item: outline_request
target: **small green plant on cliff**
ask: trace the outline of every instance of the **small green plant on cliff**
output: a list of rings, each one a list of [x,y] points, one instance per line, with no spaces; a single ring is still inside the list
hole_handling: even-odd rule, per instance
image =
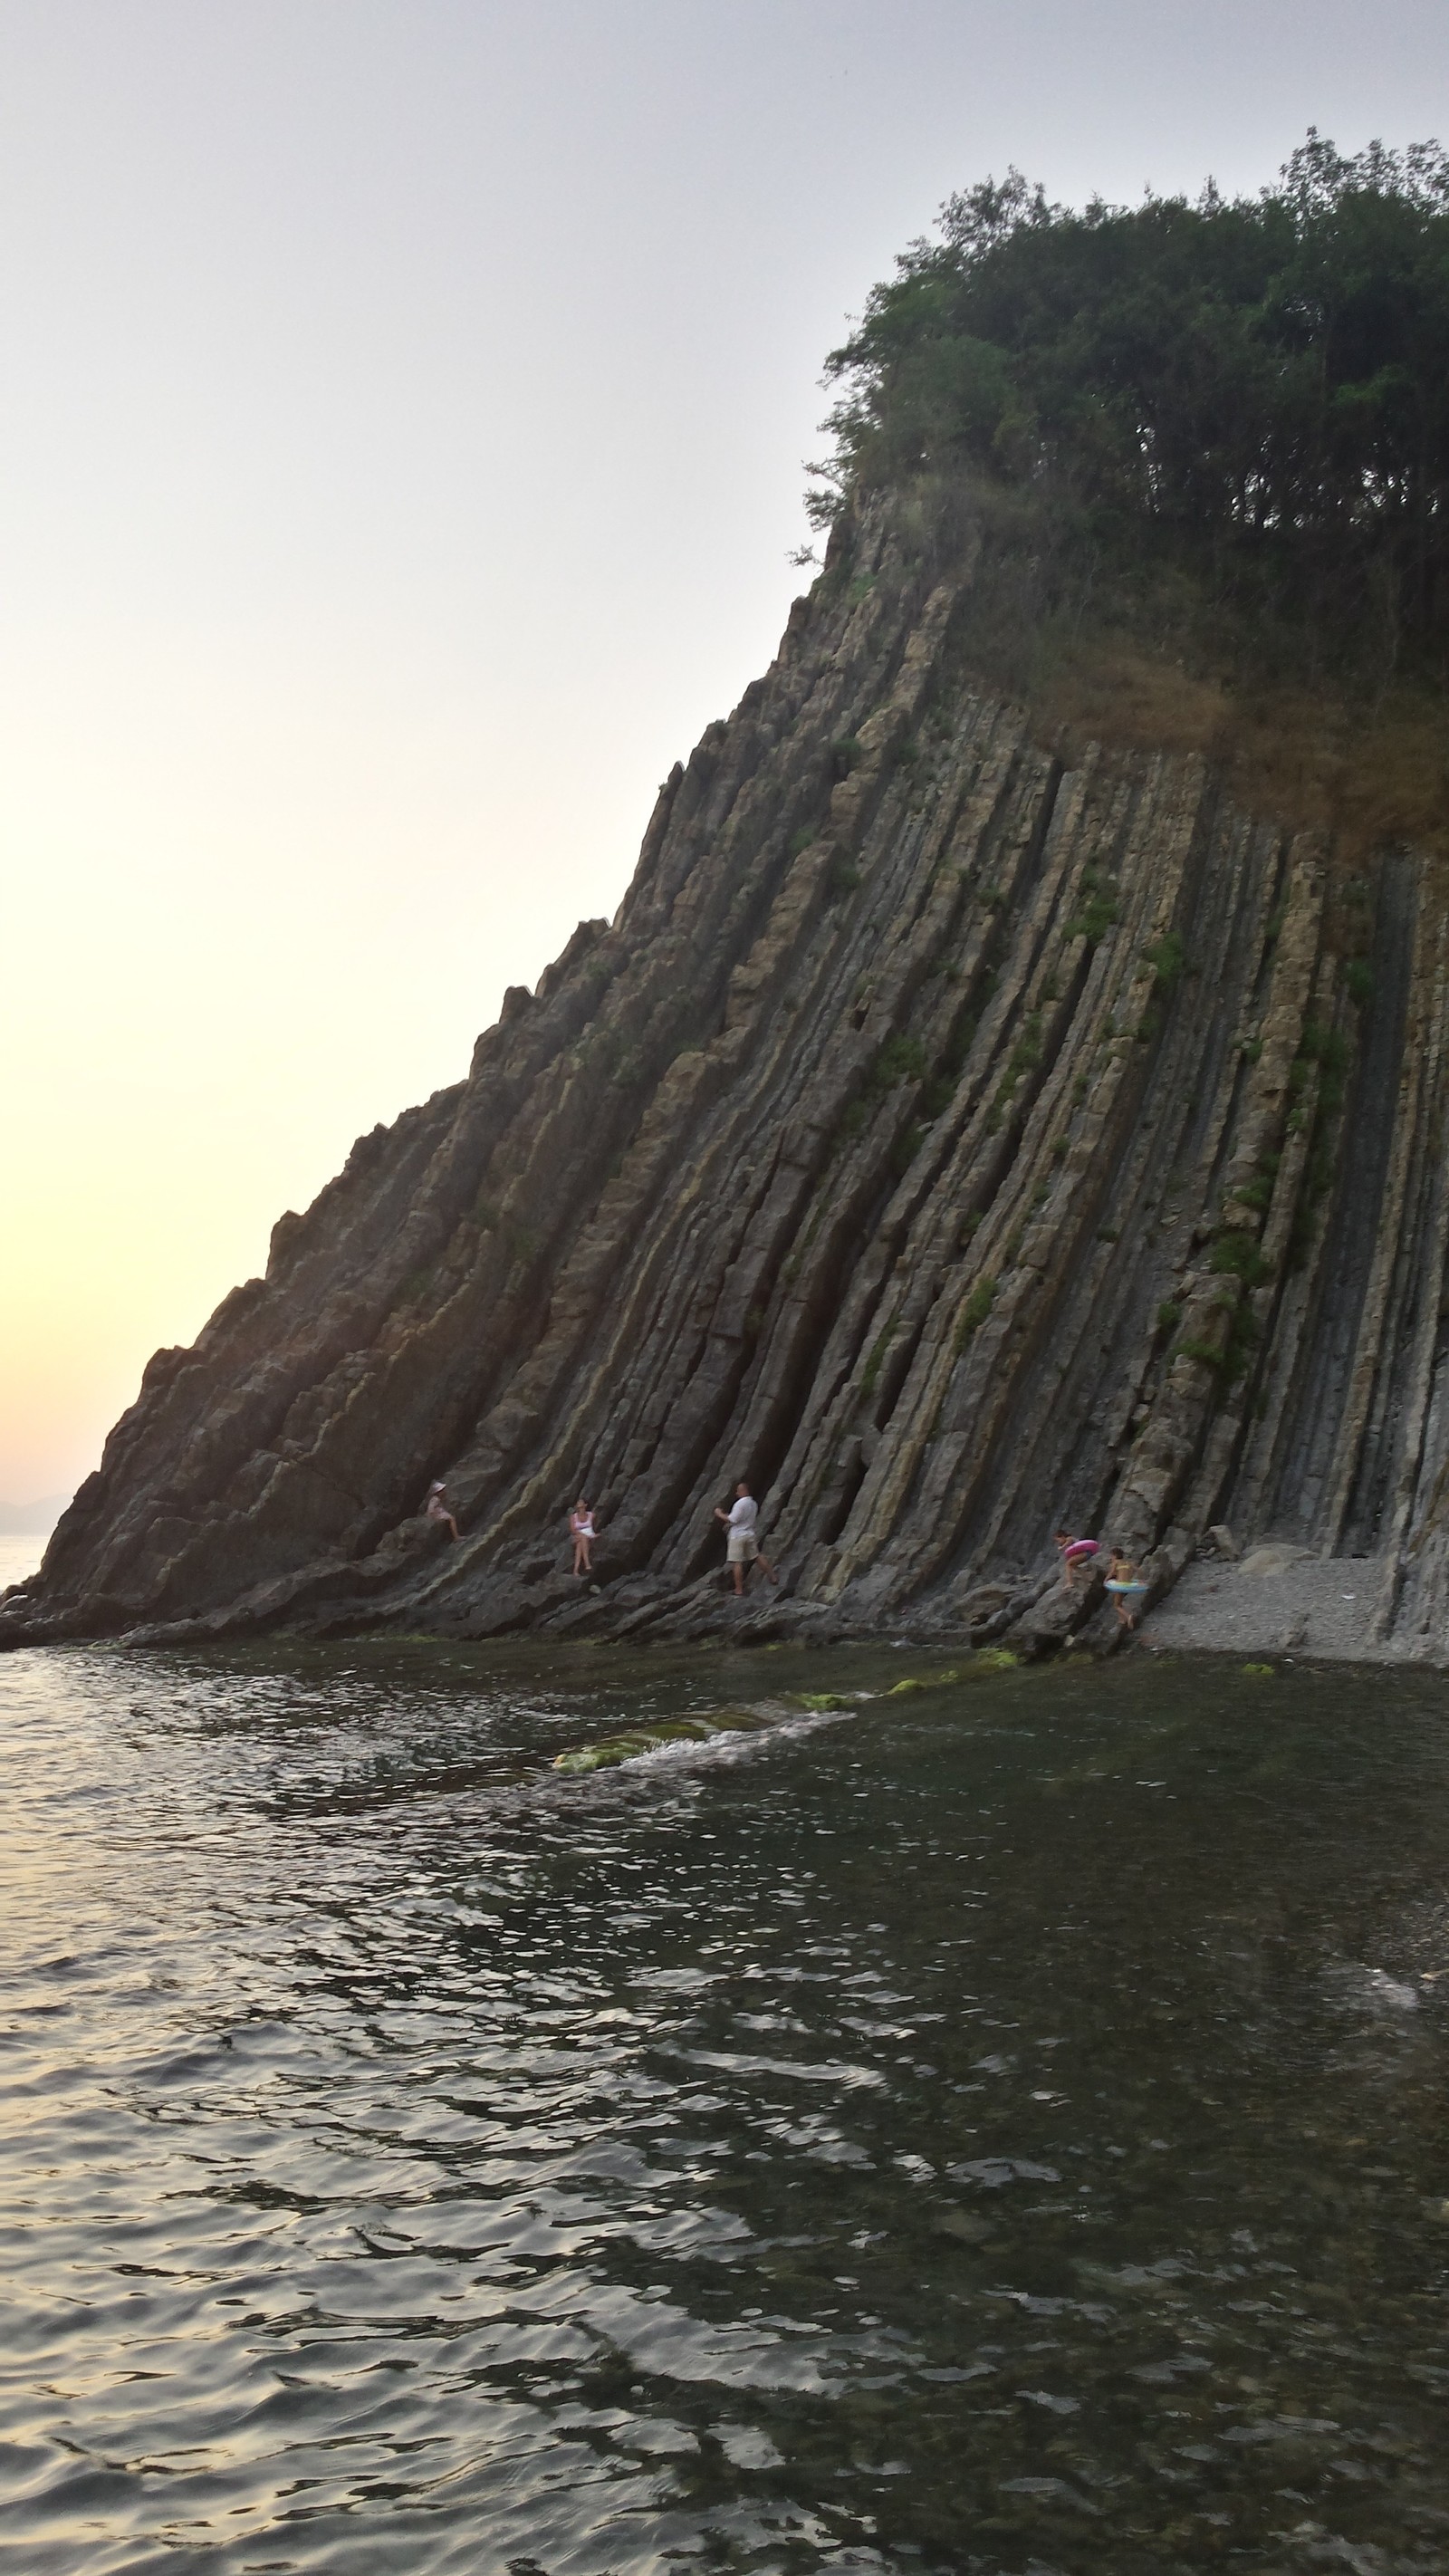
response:
[[[1349,961],[1344,970],[1344,985],[1350,999],[1357,1007],[1362,1008],[1371,1000],[1374,988],[1374,978],[1371,968],[1365,959],[1355,958]]]
[[[874,1395],[884,1361],[892,1341],[900,1330],[899,1322],[893,1319],[883,1330],[870,1350],[862,1372],[861,1383],[861,1395],[868,1400]]]
[[[1308,1021],[1304,1026],[1299,1044],[1298,1059],[1290,1070],[1290,1085],[1297,1090],[1309,1064],[1320,1067],[1317,1104],[1320,1119],[1329,1119],[1337,1115],[1343,1104],[1350,1050],[1345,1035],[1323,1021]]]
[[[1265,1284],[1274,1277],[1273,1264],[1264,1258],[1254,1235],[1238,1229],[1228,1228],[1218,1234],[1210,1246],[1207,1265],[1211,1272],[1234,1276],[1250,1288]]]
[[[1064,934],[1068,940],[1083,939],[1090,948],[1098,945],[1118,920],[1118,905],[1108,893],[1093,893],[1081,909],[1066,925]]]
[[[828,901],[835,902],[843,899],[857,889],[861,882],[861,871],[838,854],[832,859],[826,875],[825,892]]]
[[[1169,995],[1188,969],[1187,953],[1180,935],[1171,929],[1160,940],[1144,949],[1145,960],[1153,969],[1157,988],[1165,995]]]
[[[956,1330],[954,1346],[956,1356],[962,1355],[973,1337],[990,1316],[996,1296],[997,1282],[995,1276],[983,1276],[975,1285],[964,1303]]]
[[[831,746],[831,758],[835,777],[838,782],[847,778],[858,764],[862,755],[862,748],[858,738],[854,735],[838,739]]]
[[[1168,1334],[1175,1333],[1181,1320],[1181,1309],[1174,1301],[1168,1300],[1159,1304],[1156,1313],[1156,1326],[1158,1331]]]
[[[1260,1337],[1260,1328],[1246,1297],[1226,1287],[1213,1300],[1226,1317],[1226,1329],[1222,1345],[1185,1335],[1176,1345],[1172,1356],[1181,1356],[1213,1369],[1225,1387],[1233,1384],[1245,1374]]]
[[[1174,1358],[1182,1358],[1209,1369],[1216,1373],[1223,1368],[1224,1354],[1218,1347],[1199,1338],[1185,1337],[1177,1343],[1173,1354]]]
[[[1233,1314],[1222,1360],[1222,1377],[1224,1385],[1233,1385],[1245,1375],[1250,1365],[1260,1336],[1257,1322],[1246,1302],[1240,1302]]]
[[[1334,1157],[1327,1138],[1320,1135],[1315,1141],[1306,1166],[1304,1177],[1304,1195],[1309,1205],[1315,1205],[1327,1195],[1332,1187],[1335,1175]]]
[[[799,827],[791,834],[788,845],[788,855],[792,858],[798,857],[819,838],[818,826],[814,824],[806,824]]]
[[[878,1052],[867,1080],[867,1089],[881,1098],[904,1080],[918,1080],[924,1076],[926,1069],[925,1053],[921,1043],[898,1032],[885,1041]]]
[[[1342,1071],[1348,1062],[1348,1049],[1345,1037],[1328,1023],[1317,1020],[1308,1020],[1303,1027],[1297,1052],[1301,1060],[1322,1065],[1336,1071]]]
[[[1028,1017],[1019,1038],[1008,1059],[1001,1096],[1008,1099],[1023,1075],[1035,1070],[1042,1062],[1042,1015],[1037,1011]]]

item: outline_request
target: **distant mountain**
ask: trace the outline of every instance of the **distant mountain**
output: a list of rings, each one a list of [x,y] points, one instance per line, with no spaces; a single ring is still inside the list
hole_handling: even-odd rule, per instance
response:
[[[24,1503],[0,1503],[0,1536],[46,1534],[52,1530],[71,1498],[67,1495],[55,1495]]]

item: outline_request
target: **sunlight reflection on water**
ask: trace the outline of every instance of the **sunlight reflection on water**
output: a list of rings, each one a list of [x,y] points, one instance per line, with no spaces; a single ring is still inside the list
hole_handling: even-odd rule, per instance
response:
[[[11,1585],[23,1582],[37,1570],[48,1542],[48,1534],[11,1535],[0,1532],[0,1593]]]

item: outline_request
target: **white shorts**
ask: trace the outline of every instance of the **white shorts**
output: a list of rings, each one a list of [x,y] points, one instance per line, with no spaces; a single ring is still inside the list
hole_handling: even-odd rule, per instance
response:
[[[758,1543],[754,1533],[732,1529],[728,1534],[727,1553],[727,1563],[731,1565],[753,1562],[758,1554]]]

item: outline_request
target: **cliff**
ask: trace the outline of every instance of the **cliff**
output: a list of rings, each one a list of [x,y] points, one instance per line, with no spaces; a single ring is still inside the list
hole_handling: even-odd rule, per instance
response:
[[[583,923],[533,995],[514,989],[462,1082],[364,1139],[308,1212],[278,1222],[266,1276],[233,1290],[191,1349],[159,1351],[28,1588],[0,1606],[7,1642],[114,1633],[191,1636],[268,1626],[681,1634],[741,1616],[720,1595],[716,1503],[749,1477],[782,1588],[743,1612],[756,1632],[916,1629],[1048,1643],[1105,1614],[1055,1587],[1051,1531],[1062,1522],[1120,1539],[1165,1591],[1212,1523],[1375,1560],[1377,1637],[1394,1653],[1440,1650],[1449,1581],[1449,1383],[1444,1366],[1449,905],[1431,863],[1400,853],[1352,873],[1327,840],[1239,810],[1203,758],[1042,747],[1021,709],[984,689],[962,646],[976,552],[969,524],[948,546],[882,499],[838,526],[826,575],[792,613],[777,661],[664,785],[617,919]],[[595,1591],[570,1579],[563,1513],[583,1489],[602,1522]],[[429,1478],[444,1475],[464,1533],[457,1545],[417,1515]]]

